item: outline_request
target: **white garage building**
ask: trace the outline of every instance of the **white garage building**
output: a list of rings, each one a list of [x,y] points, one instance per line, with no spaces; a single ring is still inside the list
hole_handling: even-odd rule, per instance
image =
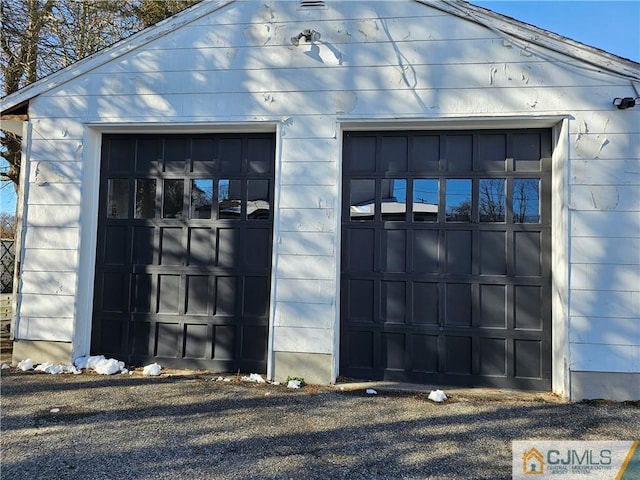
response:
[[[331,383],[339,376],[438,384],[550,390],[570,398],[640,399],[640,107],[633,108],[640,91],[640,65],[461,1],[348,2],[328,1],[275,2],[206,1],[2,99],[4,126],[23,132],[20,256],[14,324],[14,360],[71,362],[76,356],[102,353],[138,366],[152,360],[167,366],[266,373],[271,379],[302,375],[308,382]]]

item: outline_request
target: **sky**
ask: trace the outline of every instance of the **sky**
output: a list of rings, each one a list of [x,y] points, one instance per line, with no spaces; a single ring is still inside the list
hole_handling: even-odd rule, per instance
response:
[[[640,0],[614,1],[596,1],[516,0],[490,1],[472,0],[472,3],[583,43],[640,63]],[[12,185],[7,182],[0,182],[0,212],[12,214],[15,210],[15,193]]]

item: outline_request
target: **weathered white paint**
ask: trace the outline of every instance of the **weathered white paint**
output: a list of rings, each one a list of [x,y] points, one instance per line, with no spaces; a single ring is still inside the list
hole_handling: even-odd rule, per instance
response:
[[[29,143],[25,241],[23,252],[22,338],[73,341],[74,353],[88,353],[96,237],[101,132],[192,132],[277,129],[276,188],[269,372],[273,372],[273,351],[329,354],[337,373],[339,337],[340,180],[341,134],[346,128],[452,128],[556,126],[553,165],[553,351],[554,391],[569,394],[570,370],[640,373],[638,336],[624,334],[640,322],[640,188],[640,109],[618,110],[611,104],[613,97],[636,96],[631,78],[640,79],[638,65],[458,2],[327,2],[327,9],[298,9],[295,2],[206,2],[10,97],[9,106],[29,99],[32,137]],[[307,27],[322,32],[320,42],[292,47],[289,38]],[[56,294],[75,298],[74,308],[40,314]],[[602,333],[602,319],[612,319],[610,335]],[[45,275],[61,271],[60,287]]]

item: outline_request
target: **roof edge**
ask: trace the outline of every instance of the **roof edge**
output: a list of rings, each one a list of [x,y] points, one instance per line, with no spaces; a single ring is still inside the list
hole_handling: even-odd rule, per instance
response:
[[[149,43],[161,37],[170,31],[193,22],[210,13],[237,1],[235,0],[202,0],[201,2],[117,42],[34,82],[2,98],[1,112],[9,111],[46,91],[56,88],[73,79],[103,65],[112,60]]]
[[[640,80],[640,63],[624,58],[603,50],[593,47],[519,20],[470,3],[463,0],[415,0],[417,2],[480,24],[488,28],[497,30],[509,37],[521,40],[579,60],[607,73],[633,80]]]

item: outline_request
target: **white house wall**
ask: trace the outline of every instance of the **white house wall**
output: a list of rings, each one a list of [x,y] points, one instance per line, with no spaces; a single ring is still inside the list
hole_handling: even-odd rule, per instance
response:
[[[337,359],[336,347],[340,204],[340,123],[364,120],[429,122],[438,129],[436,120],[495,117],[529,119],[563,115],[569,123],[569,161],[561,166],[569,184],[568,206],[568,252],[555,252],[554,258],[568,258],[569,290],[561,294],[568,306],[569,358],[562,359],[571,371],[640,373],[640,109],[618,111],[611,104],[613,97],[636,96],[630,81],[533,45],[524,50],[483,26],[415,2],[341,2],[327,0],[327,8],[298,8],[298,2],[236,2],[103,64],[31,100],[29,113],[33,128],[29,174],[18,338],[83,343],[73,333],[87,329],[91,312],[77,310],[78,287],[94,264],[79,265],[79,248],[95,241],[96,219],[80,220],[80,210],[97,205],[97,183],[87,175],[87,164],[97,165],[99,158],[83,144],[88,124],[99,130],[111,125],[149,127],[174,123],[203,130],[207,125],[279,123],[278,210],[274,227],[273,342],[275,351],[328,355],[334,376]],[[289,38],[308,28],[321,32],[320,42],[292,46]]]

